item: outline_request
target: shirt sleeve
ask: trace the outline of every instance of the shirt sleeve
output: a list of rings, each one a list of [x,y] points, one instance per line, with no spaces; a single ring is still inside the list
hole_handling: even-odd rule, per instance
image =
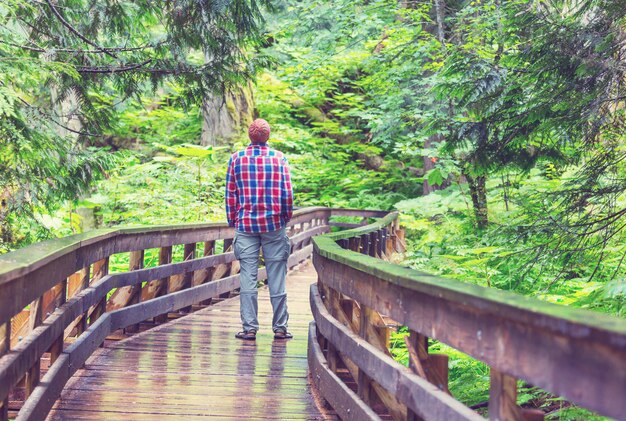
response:
[[[286,223],[290,221],[292,217],[293,207],[293,195],[292,186],[289,167],[287,159],[283,157],[281,188],[281,216],[284,222]]]
[[[226,176],[226,181],[225,202],[228,225],[234,228],[236,223],[237,209],[237,200],[238,202],[237,187],[235,176],[234,161],[232,157],[231,157],[228,164],[228,168]]]

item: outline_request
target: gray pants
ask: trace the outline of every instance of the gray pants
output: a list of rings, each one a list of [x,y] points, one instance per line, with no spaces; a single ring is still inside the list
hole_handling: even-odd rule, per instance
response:
[[[258,316],[258,303],[257,280],[259,261],[259,251],[262,246],[270,293],[270,299],[273,309],[273,316],[272,327],[274,332],[281,330],[286,332],[288,319],[285,284],[287,268],[287,261],[290,254],[290,241],[285,232],[285,227],[272,232],[262,233],[246,233],[237,231],[235,236],[233,245],[235,256],[240,262],[241,266],[240,273],[240,313],[244,331],[259,329]]]

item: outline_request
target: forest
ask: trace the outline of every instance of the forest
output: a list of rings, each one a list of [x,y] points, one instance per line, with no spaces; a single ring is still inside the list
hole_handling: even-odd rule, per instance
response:
[[[229,154],[248,145],[247,127],[254,118],[264,118],[272,125],[271,146],[286,153],[291,167],[296,206],[319,206],[400,211],[408,248],[400,263],[417,270],[487,287],[511,291],[555,303],[624,317],[626,313],[626,10],[626,0],[233,0],[229,1],[9,0],[0,1],[0,254],[34,243],[103,227],[223,221],[225,177]],[[478,408],[488,399],[489,367],[443,345],[434,344],[450,355],[450,390],[463,403]],[[547,419],[605,419],[530,385],[520,384],[519,405],[528,403],[545,410]],[[407,365],[402,328],[392,336],[394,357]]]

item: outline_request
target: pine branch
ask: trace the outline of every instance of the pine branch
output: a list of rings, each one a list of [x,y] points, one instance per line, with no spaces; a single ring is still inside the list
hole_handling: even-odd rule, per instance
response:
[[[94,74],[101,73],[99,74],[117,73],[121,73],[135,70],[139,69],[153,61],[152,59],[149,59],[144,62],[128,66],[120,67],[109,66],[101,67],[77,67],[76,70],[80,73],[89,73]],[[148,69],[143,71],[154,72],[158,69]],[[173,71],[170,73],[174,73]]]
[[[30,51],[39,52],[44,53],[52,51],[57,52],[74,53],[87,54],[100,54],[103,52],[100,50],[89,50],[65,48],[53,48],[46,49],[42,47],[30,47],[26,45],[23,45],[9,42],[4,40],[0,40],[0,44],[1,43],[14,47]],[[162,40],[160,42],[154,45],[147,45],[136,47],[107,47],[106,49],[110,51],[121,52],[129,52],[140,51],[161,46],[165,44]]]
[[[109,49],[102,47],[97,44],[93,42],[83,35],[65,20],[58,10],[56,9],[51,0],[46,0],[53,13],[62,24],[78,37],[85,42],[90,45],[94,47],[103,53],[115,59],[120,59],[116,55],[109,51]]]

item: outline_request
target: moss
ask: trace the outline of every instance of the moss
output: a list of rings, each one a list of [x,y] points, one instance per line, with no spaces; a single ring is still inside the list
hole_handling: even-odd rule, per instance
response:
[[[239,120],[236,118],[237,114],[237,108],[234,101],[232,96],[230,95],[226,95],[225,102],[226,107],[230,116],[235,118],[232,119],[236,121]]]
[[[322,122],[326,120],[326,117],[323,112],[318,109],[314,107],[307,107],[302,109],[302,111],[311,121],[318,122]]]

